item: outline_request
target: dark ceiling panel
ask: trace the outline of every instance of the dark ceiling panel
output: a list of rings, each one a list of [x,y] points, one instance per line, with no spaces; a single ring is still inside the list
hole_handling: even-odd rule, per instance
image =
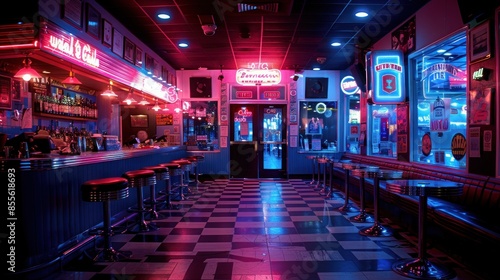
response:
[[[310,69],[317,65],[316,57],[326,57],[327,61],[320,66],[325,70],[345,70],[352,64],[361,50],[357,50],[355,44],[358,40],[359,32],[365,28],[365,24],[379,24],[380,17],[373,12],[386,14],[393,8],[401,12],[391,15],[390,22],[376,36],[369,38],[371,44],[402,23],[429,0],[401,0],[396,2],[387,0],[255,0],[242,1],[222,0],[215,1],[171,0],[135,0],[131,1],[113,0],[95,0],[112,14],[136,36],[176,69],[197,69],[202,66],[211,69],[219,69],[222,64],[227,69],[240,67],[264,59],[283,69],[291,69],[295,68]],[[238,3],[260,5],[278,3],[278,13],[258,9],[254,11],[238,12]],[[201,27],[200,19],[212,16],[217,28],[214,36],[205,36]],[[161,22],[156,19],[156,13],[161,10],[172,12],[172,19],[167,22]],[[355,18],[351,13],[365,7],[371,15],[364,19]],[[335,40],[349,44],[334,48],[329,45]],[[176,46],[181,40],[190,43],[190,47],[185,49]]]

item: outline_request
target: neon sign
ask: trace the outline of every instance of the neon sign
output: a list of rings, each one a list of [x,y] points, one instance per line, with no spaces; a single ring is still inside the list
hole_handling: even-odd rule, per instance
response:
[[[236,82],[241,85],[249,86],[253,86],[257,85],[266,86],[279,84],[281,81],[281,71],[277,69],[238,69],[236,73]]]
[[[353,76],[345,76],[341,81],[340,87],[341,85],[341,90],[347,95],[352,95],[359,92],[359,88]]]
[[[404,102],[405,98],[404,73],[403,64],[404,62],[402,50],[382,50],[380,51],[373,51],[366,55],[371,55],[371,73],[373,85],[372,97],[374,103],[383,104],[394,104]]]
[[[58,53],[67,57],[70,57],[78,61],[90,66],[95,67],[99,67],[100,63],[99,59],[97,57],[97,49],[93,47],[89,44],[84,41],[77,38],[73,36],[65,36],[57,34],[50,34],[42,43],[42,47]]]

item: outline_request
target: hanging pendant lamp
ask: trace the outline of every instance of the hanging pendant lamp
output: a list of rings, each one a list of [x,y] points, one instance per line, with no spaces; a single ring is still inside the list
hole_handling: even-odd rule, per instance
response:
[[[16,78],[21,78],[25,81],[28,81],[32,79],[30,78],[42,78],[42,76],[35,70],[30,66],[32,62],[31,61],[28,57],[28,55],[26,55],[26,57],[23,62],[24,66],[24,67],[19,70],[14,76]]]
[[[110,81],[108,87],[108,89],[101,93],[101,96],[113,97],[117,97],[118,96],[112,89],[112,84],[113,84],[111,80]]]
[[[83,84],[75,77],[73,70],[72,72],[72,66],[71,68],[68,77],[62,81],[62,84],[77,85]]]

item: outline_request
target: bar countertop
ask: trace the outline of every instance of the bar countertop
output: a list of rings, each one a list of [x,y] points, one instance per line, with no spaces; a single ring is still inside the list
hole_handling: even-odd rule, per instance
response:
[[[45,154],[35,157],[18,159],[20,158],[0,158],[0,172],[5,172],[9,168],[15,168],[21,171],[28,171],[41,170],[56,169],[75,166],[119,160],[136,157],[145,156],[156,153],[162,153],[180,150],[185,150],[185,146],[169,146],[165,147],[153,146],[134,149],[125,148],[120,150],[114,151],[85,152],[78,155],[62,155],[55,151],[50,154]]]

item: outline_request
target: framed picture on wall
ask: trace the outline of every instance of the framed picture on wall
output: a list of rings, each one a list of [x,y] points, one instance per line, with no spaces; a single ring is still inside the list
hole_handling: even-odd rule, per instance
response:
[[[487,21],[470,30],[469,37],[470,44],[469,45],[470,62],[476,62],[484,60],[490,58],[491,54],[490,29],[490,21]]]
[[[123,52],[124,36],[118,31],[114,28],[113,31],[113,41],[112,50],[113,52],[121,57],[123,56]]]
[[[82,25],[82,0],[65,0],[67,1],[62,1],[61,12],[61,18],[78,28],[81,29]]]
[[[87,9],[86,28],[86,32],[92,36],[97,39],[100,39],[101,17],[101,16],[97,9],[92,6],[93,5],[87,4]]]
[[[0,110],[3,109],[11,109],[12,107],[12,91],[11,78],[3,76],[0,76]]]
[[[123,58],[129,62],[134,64],[135,46],[135,45],[130,39],[125,37],[124,40],[124,49]]]
[[[148,115],[144,114],[139,114],[141,115],[130,115],[131,123],[131,127],[136,128],[147,128],[149,120],[148,119]]]
[[[105,19],[103,19],[102,22],[103,27],[102,40],[103,45],[108,46],[106,47],[111,47],[112,43],[113,43],[112,38],[113,40],[113,28],[110,22]]]
[[[305,98],[327,98],[328,96],[328,78],[306,78],[305,89]]]
[[[21,99],[21,82],[18,80],[12,79],[12,98],[13,100],[20,101]]]
[[[143,63],[143,53],[142,49],[136,46],[135,51],[135,65],[139,67],[142,67]]]

